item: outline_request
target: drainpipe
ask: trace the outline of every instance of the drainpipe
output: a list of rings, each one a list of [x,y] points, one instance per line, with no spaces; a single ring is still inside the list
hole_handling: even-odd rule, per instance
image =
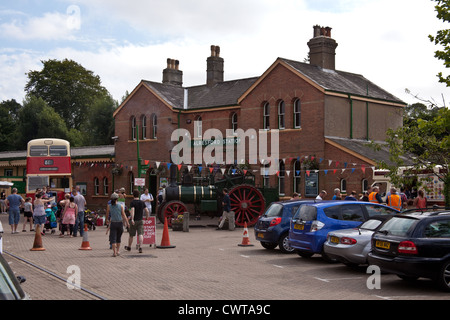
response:
[[[366,101],[366,140],[369,141],[369,103],[370,102]],[[369,88],[367,83],[367,98],[369,95]]]
[[[348,94],[348,96],[350,103],[350,139],[353,139],[353,101],[350,94]]]

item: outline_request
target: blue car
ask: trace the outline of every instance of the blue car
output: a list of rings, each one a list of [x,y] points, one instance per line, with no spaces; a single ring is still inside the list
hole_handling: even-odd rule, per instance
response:
[[[328,261],[332,260],[323,252],[324,244],[327,238],[328,232],[343,229],[356,228],[371,217],[377,215],[394,215],[400,213],[397,210],[380,204],[356,201],[321,201],[319,202],[302,205],[297,211],[291,221],[288,242],[289,246],[302,257],[310,257],[315,254],[321,254],[324,259]]]
[[[314,203],[314,201],[302,200],[287,200],[289,201],[275,202],[270,205],[262,216],[260,216],[254,227],[256,240],[260,241],[262,246],[267,249],[274,249],[278,246],[281,252],[286,253],[292,253],[293,249],[288,244],[288,238],[290,225],[290,221],[295,213],[296,213],[301,204],[308,203]]]

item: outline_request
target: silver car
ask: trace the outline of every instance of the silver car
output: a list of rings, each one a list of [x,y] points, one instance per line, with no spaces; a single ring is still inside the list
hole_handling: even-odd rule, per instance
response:
[[[371,248],[371,238],[374,232],[379,229],[384,222],[393,216],[388,215],[378,215],[372,217],[357,228],[337,230],[328,233],[326,242],[324,244],[324,251],[329,258],[337,260],[347,265],[354,265],[367,264],[367,258]]]

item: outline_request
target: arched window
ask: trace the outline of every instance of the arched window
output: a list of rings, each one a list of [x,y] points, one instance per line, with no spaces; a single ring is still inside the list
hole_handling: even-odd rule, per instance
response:
[[[153,115],[152,120],[152,138],[155,139],[157,138],[157,116],[155,115]]]
[[[296,99],[294,102],[294,123],[294,128],[301,128],[301,104],[300,99]]]
[[[285,129],[285,103],[283,100],[279,102],[278,107],[278,128],[281,129]]]
[[[99,188],[100,188],[99,184],[99,180],[96,176],[94,179],[94,195],[99,195]]]
[[[263,109],[263,129],[268,130],[270,130],[270,106],[268,102],[264,104]]]
[[[142,131],[141,135],[143,140],[147,139],[147,118],[144,114],[144,116],[142,116]]]
[[[136,117],[133,116],[130,120],[130,136],[131,140],[136,140],[136,128],[137,124]]]
[[[231,129],[233,130],[233,134],[234,134],[238,127],[238,118],[237,113],[233,113],[231,116]]]
[[[105,177],[103,179],[103,193],[104,195],[108,195],[109,193],[108,179],[109,178]]]
[[[368,181],[367,179],[363,179],[361,182],[361,186],[362,190],[363,193],[367,191],[368,189]]]

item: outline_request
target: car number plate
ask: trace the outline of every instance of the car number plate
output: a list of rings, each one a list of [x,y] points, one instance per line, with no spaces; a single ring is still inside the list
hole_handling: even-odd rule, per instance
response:
[[[339,238],[334,236],[331,236],[330,241],[332,243],[338,244],[339,242]]]
[[[294,227],[294,229],[299,230],[304,230],[304,225],[302,224],[295,224]]]
[[[385,241],[376,241],[375,246],[379,248],[388,249],[390,249],[390,243]]]
[[[262,233],[258,233],[257,236],[259,238],[264,238],[264,234]]]

